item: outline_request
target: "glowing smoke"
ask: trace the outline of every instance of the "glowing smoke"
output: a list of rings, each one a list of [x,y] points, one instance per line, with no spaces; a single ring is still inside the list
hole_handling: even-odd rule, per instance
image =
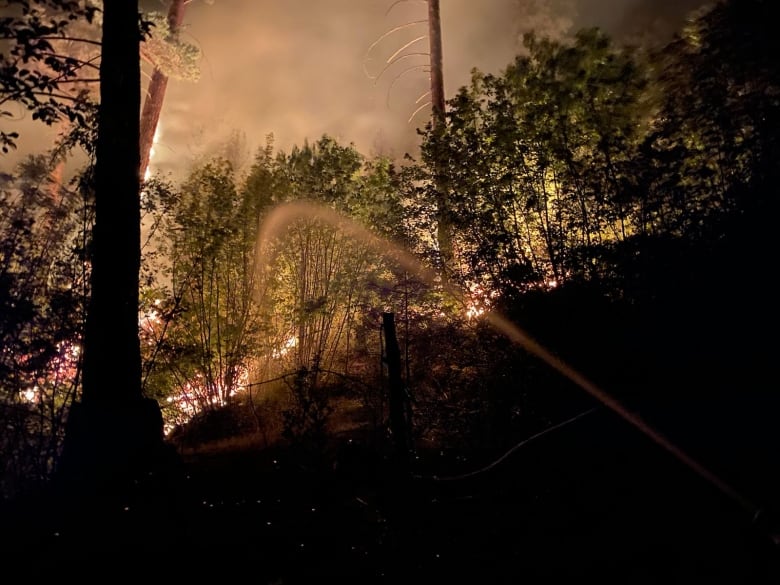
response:
[[[170,79],[162,116],[166,129],[155,153],[155,171],[182,173],[194,157],[211,154],[238,129],[246,135],[246,149],[251,152],[264,143],[265,136],[273,131],[277,147],[284,150],[327,133],[355,146],[365,154],[385,153],[399,158],[406,152],[414,152],[419,141],[414,128],[427,120],[423,109],[409,125],[408,121],[420,104],[415,102],[427,89],[427,74],[421,69],[407,75],[394,86],[388,102],[388,82],[375,84],[364,72],[363,61],[368,46],[396,24],[427,17],[424,2],[403,2],[387,13],[394,0],[220,0],[214,3],[195,0],[188,6],[184,26],[185,38],[202,48],[201,79],[197,83]],[[445,90],[449,96],[469,81],[471,68],[498,73],[511,61],[519,49],[519,38],[527,28],[541,29],[541,33],[556,35],[585,26],[599,25],[609,32],[642,30],[643,24],[663,22],[676,27],[689,9],[703,3],[699,0],[442,0]],[[28,116],[19,124],[22,135],[19,153],[2,161],[9,171],[21,155],[46,148],[51,138],[42,124],[31,124]],[[407,36],[401,36],[382,46],[385,58],[426,30],[409,29]],[[166,10],[162,0],[143,0],[144,9]],[[411,48],[416,51],[428,50],[424,40]]]

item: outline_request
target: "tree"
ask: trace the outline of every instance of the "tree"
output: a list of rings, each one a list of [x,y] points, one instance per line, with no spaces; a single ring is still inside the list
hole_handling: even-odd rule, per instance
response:
[[[170,75],[176,75],[182,77],[194,77],[196,72],[193,64],[198,53],[194,46],[179,42],[179,30],[183,22],[187,0],[171,0],[166,19],[154,19],[154,43],[147,43],[145,57],[154,64],[154,69],[148,86],[141,116],[140,139],[140,151],[141,155],[140,172],[142,177],[146,176],[154,140]]]
[[[321,396],[322,383],[334,375],[348,376],[360,369],[365,312],[377,311],[379,283],[391,280],[386,261],[338,228],[311,217],[297,217],[278,235],[272,268],[267,274],[254,272],[260,263],[255,256],[260,222],[277,204],[304,200],[332,207],[389,237],[402,237],[402,212],[396,192],[398,185],[394,169],[388,160],[367,161],[350,146],[342,146],[328,136],[287,153],[274,153],[270,136],[243,185],[238,186],[230,164],[217,158],[196,167],[181,187],[172,193],[167,204],[173,206],[162,231],[165,267],[148,294],[143,322],[144,338],[151,364],[146,391],[163,398],[171,407],[169,420],[181,422],[199,411],[219,409],[253,383],[280,376],[296,376],[291,388],[294,403]],[[301,421],[294,417],[287,420],[293,429]]]
[[[568,44],[526,35],[527,55],[520,56],[499,76],[474,73],[471,86],[463,89],[450,101],[446,127],[441,131],[431,128],[424,133],[422,156],[430,182],[421,184],[429,204],[437,206],[436,175],[445,174],[449,185],[450,209],[455,226],[456,243],[469,286],[492,291],[560,283],[570,277],[591,272],[595,246],[625,239],[632,231],[634,184],[631,154],[637,147],[647,112],[643,102],[646,75],[632,51],[615,49],[601,32],[586,29]]]
[[[425,34],[408,42],[389,57],[384,67],[374,79],[377,80],[393,66],[406,58],[427,57],[427,65],[412,65],[401,71],[391,83],[390,88],[404,74],[417,70],[429,72],[429,91],[422,95],[418,102],[430,95],[430,100],[423,103],[409,118],[410,123],[415,115],[430,105],[432,109],[428,126],[433,132],[442,131],[446,124],[445,111],[446,102],[444,90],[442,32],[439,0],[423,0],[427,7],[427,19],[409,22],[393,28],[378,39],[370,46],[366,56],[367,61],[373,49],[385,38],[396,32],[422,24],[427,24],[429,53],[406,51],[412,46],[425,39]],[[452,245],[453,229],[448,200],[448,186],[445,173],[440,170],[433,175],[437,208],[436,222],[438,254],[436,262],[444,273],[451,272],[453,257]],[[395,7],[407,0],[397,0],[390,5],[387,14]]]
[[[443,57],[440,8],[439,0],[428,0],[428,12],[430,56],[431,95],[432,108],[431,127],[434,133],[443,131],[446,124],[445,109],[446,102],[445,98],[443,76]],[[437,241],[441,257],[441,265],[445,274],[453,272],[453,230],[446,175],[440,168],[434,171],[434,178],[437,200]]]
[[[299,218],[291,224],[278,245],[275,264],[269,281],[262,283],[268,297],[263,300],[274,335],[281,347],[293,340],[295,350],[286,352],[285,359],[293,370],[302,366],[311,369],[315,362],[325,369],[333,368],[348,347],[356,310],[365,304],[370,288],[362,286],[378,271],[375,255],[336,227],[313,218]],[[293,148],[289,154],[279,153],[271,164],[263,158],[250,175],[248,185],[259,185],[260,174],[267,175],[265,193],[256,191],[255,196],[270,197],[273,202],[307,201],[331,207],[374,226],[382,226],[387,234],[394,229],[392,216],[400,217],[388,191],[392,186],[392,170],[384,163],[368,164],[352,146],[342,146],[326,135],[315,143]]]
[[[79,390],[80,378],[80,342],[89,289],[86,250],[88,230],[91,226],[91,200],[60,185],[53,186],[50,178],[51,162],[48,156],[40,155],[28,159],[21,164],[14,176],[5,175],[0,183],[0,346],[0,426],[3,430],[0,446],[0,497],[8,497],[49,479],[59,455],[68,411]],[[51,197],[52,188],[57,190],[57,197]]]
[[[82,2],[74,0],[9,0],[9,15],[0,19],[0,39],[10,44],[8,50],[0,56],[0,117],[13,117],[13,112],[5,108],[15,103],[32,112],[32,117],[50,125],[60,122],[75,133],[70,142],[77,143],[89,152],[93,149],[94,137],[84,132],[94,116],[101,49],[99,22],[95,15],[102,15],[102,3],[97,0]],[[147,33],[141,46],[141,58],[155,67],[148,87],[142,118],[141,134],[142,176],[145,172],[169,77],[195,79],[199,73],[195,64],[199,52],[197,48],[179,40],[178,30],[181,25],[187,0],[173,0],[166,19],[155,13],[144,14],[144,23]],[[17,146],[18,133],[1,131],[0,147],[4,153]]]
[[[105,4],[103,22],[99,123],[95,170],[95,221],[93,236],[91,291],[84,336],[82,403],[75,405],[70,417],[63,460],[63,472],[67,476],[102,476],[109,480],[121,479],[149,463],[148,458],[163,447],[162,422],[157,402],[143,399],[141,388],[141,362],[138,326],[140,253],[140,179],[139,175],[140,47],[138,0],[119,0]]]
[[[92,112],[93,104],[88,98],[88,92],[77,81],[83,78],[83,70],[94,71],[98,69],[91,59],[84,59],[62,52],[62,44],[75,40],[84,43],[99,45],[98,41],[88,38],[74,38],[71,31],[82,22],[92,23],[98,9],[92,3],[73,0],[7,0],[8,10],[0,20],[0,40],[8,45],[0,55],[0,117],[10,118],[14,115],[8,108],[13,102],[32,112],[32,118],[50,125],[63,118],[84,127]],[[5,153],[16,146],[17,132],[0,131],[0,149]]]
[[[754,220],[762,216],[768,190],[777,178],[775,161],[778,153],[777,129],[780,125],[779,107],[776,96],[780,85],[780,73],[770,56],[777,48],[778,41],[767,21],[770,3],[758,0],[744,2],[724,2],[698,15],[657,57],[660,108],[647,147],[653,173],[647,181],[653,181],[657,213],[663,213],[670,227],[682,233],[691,232],[728,215],[743,214],[747,209]]]
[[[255,265],[254,253],[257,221],[244,195],[237,190],[234,176],[229,164],[217,159],[194,169],[177,194],[161,234],[165,244],[166,268],[150,296],[156,300],[149,305],[148,345],[154,355],[150,368],[147,391],[167,398],[186,415],[223,406],[238,392],[246,389],[251,363],[261,345],[260,328],[254,297]]]

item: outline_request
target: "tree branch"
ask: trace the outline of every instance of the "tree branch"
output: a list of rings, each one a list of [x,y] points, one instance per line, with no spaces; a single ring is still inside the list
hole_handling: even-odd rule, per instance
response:
[[[62,41],[79,42],[89,44],[102,47],[102,42],[89,39],[73,37],[61,36],[41,36],[33,38],[36,40]]]

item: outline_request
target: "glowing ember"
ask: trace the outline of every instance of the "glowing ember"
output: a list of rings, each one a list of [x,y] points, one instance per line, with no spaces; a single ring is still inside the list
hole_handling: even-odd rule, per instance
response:
[[[488,291],[482,285],[474,283],[468,286],[468,295],[464,300],[466,318],[470,320],[477,318],[483,315],[486,311],[490,309],[492,302],[499,294],[495,291]]]
[[[40,392],[37,386],[33,387],[33,388],[25,390],[20,393],[21,397],[25,402],[30,403],[34,403],[38,402],[39,398]]]
[[[35,382],[33,386],[19,392],[19,396],[22,401],[31,404],[39,404],[50,399],[54,388],[63,385],[72,384],[76,381],[81,350],[79,345],[68,342],[61,342],[57,344],[57,352],[48,363],[35,377]]]
[[[230,389],[226,388],[221,380],[214,380],[209,383],[203,374],[198,374],[180,386],[180,391],[168,397],[166,401],[174,411],[164,425],[164,431],[167,436],[177,425],[186,423],[200,412],[209,407],[215,407],[224,406],[228,400],[246,390],[249,386],[249,370],[243,367],[236,377],[235,382]]]
[[[160,128],[161,126],[158,122],[155,132],[152,143],[154,144],[150,149],[149,154],[149,163],[147,166],[144,176],[144,181],[148,180],[151,175],[151,168],[152,162],[154,158],[156,150],[154,145],[159,143]]]
[[[297,346],[298,341],[297,337],[293,336],[288,339],[283,345],[280,349],[273,351],[272,355],[274,359],[278,359],[282,357],[288,353],[293,348]]]

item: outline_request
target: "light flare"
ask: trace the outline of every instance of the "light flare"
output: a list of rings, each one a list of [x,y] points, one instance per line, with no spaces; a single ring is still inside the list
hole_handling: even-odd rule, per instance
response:
[[[298,337],[292,336],[284,343],[282,347],[272,352],[272,356],[274,359],[278,359],[288,354],[290,350],[297,346],[298,342]]]

